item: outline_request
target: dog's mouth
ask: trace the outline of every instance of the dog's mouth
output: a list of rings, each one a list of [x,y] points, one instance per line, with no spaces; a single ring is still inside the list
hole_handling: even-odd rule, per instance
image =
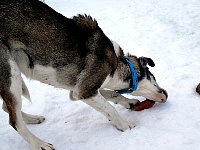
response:
[[[149,99],[149,100],[161,103],[164,103],[168,100],[166,99]]]
[[[152,100],[150,97],[150,100],[155,101],[161,103],[165,103],[167,101],[168,95],[166,91],[164,90],[160,91],[158,91],[160,92],[156,94],[154,99],[153,97]]]
[[[161,93],[163,96],[163,98],[161,99],[164,104],[167,100],[168,96],[168,95],[167,91],[163,89],[162,89]]]

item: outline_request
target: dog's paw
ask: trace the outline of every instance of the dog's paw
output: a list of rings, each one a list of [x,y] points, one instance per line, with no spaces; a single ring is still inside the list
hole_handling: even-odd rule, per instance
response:
[[[124,121],[119,121],[115,122],[117,121],[113,122],[112,120],[112,124],[119,130],[123,132],[128,129],[131,129],[135,127],[135,125],[126,121],[122,120]]]
[[[140,101],[136,99],[127,99],[127,98],[123,101],[117,101],[116,104],[118,103],[124,107],[128,109],[132,109],[135,105],[139,103]]]
[[[140,101],[136,99],[129,99],[126,105],[127,110],[128,109],[132,109],[136,104],[140,103]]]
[[[24,113],[22,113],[23,119],[24,120],[26,124],[39,124],[43,122],[44,122],[45,118],[46,117],[36,115],[32,115]]]
[[[52,144],[48,143],[44,143],[40,142],[36,147],[34,143],[34,146],[30,148],[32,149],[30,150],[55,150],[55,149]]]
[[[37,124],[39,124],[45,121],[45,117],[41,116],[35,116],[32,121],[32,123]]]

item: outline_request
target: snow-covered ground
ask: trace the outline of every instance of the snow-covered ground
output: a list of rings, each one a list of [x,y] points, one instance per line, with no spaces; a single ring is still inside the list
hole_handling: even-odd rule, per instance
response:
[[[200,81],[200,1],[198,0],[95,0],[45,0],[46,3],[67,17],[71,17],[76,14],[83,13],[89,14],[96,18],[100,26],[108,37],[118,42],[125,51],[139,56],[143,55],[152,58],[157,66],[151,69],[161,87],[165,88],[168,92],[169,96],[168,101],[164,104],[156,104],[153,108],[139,112],[130,111],[118,105],[114,105],[121,116],[127,120],[137,125],[134,129],[123,132],[118,131],[108,122],[104,116],[80,101],[74,102],[70,101],[68,97],[68,91],[53,88],[35,81],[26,80],[28,86],[32,97],[32,104],[24,99],[23,110],[30,113],[43,115],[47,118],[44,123],[37,125],[28,125],[28,127],[34,134],[47,141],[53,144],[57,150],[138,150],[199,150],[200,144],[200,96],[195,93],[195,87]],[[0,150],[28,150],[29,146],[16,132],[13,128],[8,125],[8,115],[0,109]]]

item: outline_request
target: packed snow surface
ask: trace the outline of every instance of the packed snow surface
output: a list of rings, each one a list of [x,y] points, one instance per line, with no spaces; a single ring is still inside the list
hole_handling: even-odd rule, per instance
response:
[[[52,143],[57,150],[199,150],[200,144],[200,96],[195,91],[196,86],[200,81],[200,0],[94,0],[46,0],[45,2],[57,11],[67,17],[71,17],[78,14],[89,14],[98,21],[98,24],[109,38],[118,42],[126,53],[130,53],[139,56],[145,56],[153,59],[156,65],[155,67],[150,69],[155,76],[159,85],[168,91],[169,97],[167,102],[163,104],[156,104],[153,108],[139,112],[130,111],[118,105],[114,104],[113,105],[124,119],[136,124],[135,128],[121,132],[111,125],[104,116],[81,101],[74,102],[69,100],[69,91],[54,88],[40,83],[36,81],[25,80],[30,91],[32,103],[23,98],[23,111],[33,114],[43,115],[47,118],[44,123],[37,125],[27,125],[31,132],[47,142]],[[30,147],[12,127],[8,123],[8,115],[2,110],[0,110],[0,150],[28,150]]]

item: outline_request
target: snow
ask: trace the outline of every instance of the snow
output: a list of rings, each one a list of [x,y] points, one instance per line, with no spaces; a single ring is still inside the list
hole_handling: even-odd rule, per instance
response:
[[[27,125],[31,132],[46,141],[52,143],[57,150],[123,150],[121,149],[132,150],[198,150],[200,145],[199,139],[200,135],[199,129],[200,127],[200,96],[195,93],[196,86],[200,81],[200,62],[199,64],[200,55],[200,0],[120,0],[116,1],[112,0],[89,0],[61,0],[57,1],[53,0],[46,0],[45,2],[59,12],[68,17],[84,13],[89,14],[96,18],[100,27],[109,38],[118,42],[125,51],[138,56],[146,56],[152,58],[157,66],[150,69],[155,76],[160,86],[166,89],[169,95],[168,101],[164,104],[156,104],[153,108],[139,112],[130,111],[118,105],[113,104],[121,116],[125,119],[136,124],[134,129],[123,132],[118,131],[108,122],[104,116],[80,101],[73,102],[68,99],[69,91],[54,88],[35,81],[25,80],[30,91],[32,103],[23,98],[23,111],[34,114],[43,115],[47,118],[44,123],[37,125]],[[29,146],[8,123],[8,115],[0,109],[0,150],[28,150]]]

